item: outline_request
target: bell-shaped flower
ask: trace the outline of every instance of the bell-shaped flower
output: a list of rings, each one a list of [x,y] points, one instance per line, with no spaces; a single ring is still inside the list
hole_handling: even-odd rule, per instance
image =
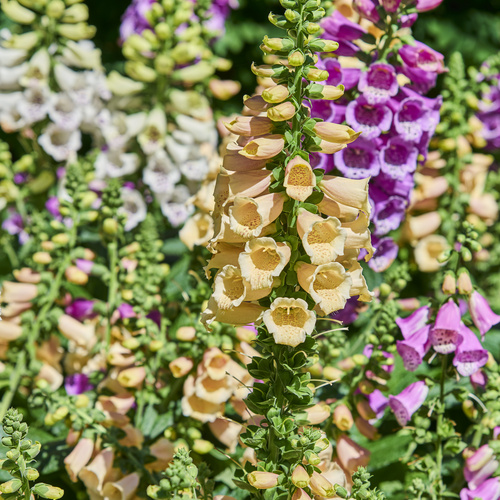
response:
[[[383,416],[385,409],[388,406],[389,400],[380,390],[376,389],[374,391],[366,395],[367,400],[369,405],[371,409],[374,413],[376,419],[380,419]]]
[[[381,63],[377,63],[371,65],[367,71],[361,73],[358,86],[358,90],[362,92],[367,101],[371,104],[384,103],[397,94],[399,89],[396,72],[392,65]]]
[[[156,106],[149,114],[147,118],[145,127],[141,133],[139,134],[137,139],[142,149],[146,155],[150,155],[161,149],[165,144],[165,139],[167,123],[165,112]]]
[[[264,169],[254,170],[246,172],[231,173],[229,176],[229,189],[230,195],[229,199],[236,197],[236,196],[253,198],[261,194],[268,189],[271,182],[271,172]]]
[[[88,464],[92,456],[94,449],[94,441],[88,438],[81,438],[73,450],[64,460],[66,470],[72,482],[78,482],[78,475],[83,468]]]
[[[210,325],[213,321],[217,321],[237,326],[242,326],[256,322],[260,317],[264,309],[259,305],[248,302],[243,302],[237,307],[230,309],[220,309],[214,297],[211,297],[208,302],[207,308],[202,312],[200,321],[204,324],[207,329],[210,330]]]
[[[334,486],[328,479],[318,472],[314,471],[311,477],[309,486],[316,498],[318,496],[324,498],[334,498],[335,494],[335,490]]]
[[[58,322],[58,328],[64,337],[75,342],[79,346],[88,349],[92,348],[97,341],[94,325],[84,324],[69,316],[64,314],[59,317]]]
[[[316,303],[319,310],[323,315],[328,315],[333,312],[344,308],[346,303],[350,296],[350,291],[352,284],[352,279],[341,264],[334,262],[317,266],[303,262],[299,262],[296,267],[297,274],[299,283],[304,290],[307,291]]]
[[[325,176],[319,185],[321,190],[325,193],[325,198],[329,198],[338,208],[338,213],[332,213],[323,209],[330,207],[325,199],[319,205],[320,211],[328,215],[339,216],[345,213],[356,214],[348,220],[352,221],[357,218],[359,209],[360,210],[370,215],[371,209],[368,196],[368,185],[369,179],[349,179],[341,177],[329,176]],[[355,210],[345,210],[351,208]]]
[[[495,314],[491,309],[486,298],[484,298],[479,292],[475,291],[471,294],[468,302],[470,314],[475,325],[480,331],[482,339],[484,339],[484,335],[490,330],[492,326],[498,324],[500,321],[500,315]]]
[[[229,265],[238,266],[238,262],[239,256],[243,249],[243,247],[238,245],[234,245],[222,242],[218,243],[216,253],[212,257],[205,268],[204,268],[206,276],[209,280],[211,278],[211,274],[210,269],[222,269],[225,265]]]
[[[488,351],[484,349],[479,340],[473,332],[463,324],[460,325],[460,333],[462,340],[456,348],[453,364],[456,367],[459,374],[465,377],[470,376],[476,372],[488,362]]]
[[[429,318],[430,312],[430,306],[423,306],[416,310],[409,316],[405,318],[396,318],[396,323],[399,327],[401,331],[404,338],[407,339],[415,333],[420,330],[426,325]]]
[[[211,238],[213,237],[214,230],[212,217],[208,214],[199,212],[187,220],[183,227],[179,232],[179,239],[192,251],[195,246],[206,246]]]
[[[484,481],[481,485],[474,489],[470,488],[465,488],[461,490],[460,495],[460,500],[477,500],[478,498],[482,500],[497,500],[500,496],[500,477],[494,477]]]
[[[264,311],[263,320],[270,334],[272,334],[276,343],[295,347],[304,342],[307,335],[311,335],[315,327],[316,317],[314,312],[309,310],[306,302],[302,299],[298,299],[279,297],[272,302],[270,309]]]
[[[234,134],[238,135],[255,137],[264,135],[270,133],[274,126],[274,125],[270,118],[259,116],[239,116],[230,122],[223,123],[227,129]]]
[[[370,457],[370,452],[359,445],[346,435],[342,434],[337,441],[337,454],[340,464],[345,471],[349,471],[351,474],[356,471],[360,467],[367,467]]]
[[[136,472],[129,474],[118,480],[108,482],[105,484],[102,492],[103,498],[110,498],[122,500],[133,498],[136,491],[139,485],[140,476]]]
[[[183,386],[184,395],[181,401],[182,414],[187,417],[191,417],[201,422],[213,422],[224,413],[224,403],[218,403],[200,398],[195,393],[195,378],[192,376],[188,376]]]
[[[371,240],[371,234],[369,228],[370,223],[368,214],[361,212],[355,221],[342,223],[342,227],[346,233],[345,248],[364,249],[368,252],[365,257],[365,262],[372,258],[374,251]]]
[[[431,10],[436,8],[441,4],[443,0],[417,0],[416,5],[416,7],[419,12],[423,12]]]
[[[38,290],[36,285],[32,283],[21,283],[6,281],[2,282],[1,296],[2,302],[8,303],[13,302],[22,303],[31,301],[38,296]]]
[[[464,476],[468,484],[469,488],[473,489],[477,488],[497,470],[499,463],[495,458],[495,453],[487,444],[482,446],[466,459],[466,464],[464,470]]]
[[[49,124],[43,133],[39,137],[38,141],[46,153],[53,157],[57,161],[64,161],[74,157],[82,145],[81,140],[81,132],[78,130],[73,130],[63,129],[54,124]]]
[[[279,474],[269,472],[261,471],[255,471],[248,474],[247,479],[250,485],[258,489],[268,489],[273,488],[278,485]]]
[[[114,459],[114,451],[110,448],[105,448],[94,458],[90,464],[83,468],[79,474],[79,477],[90,492],[95,493],[101,492],[105,482],[112,474],[112,470]]]
[[[283,194],[279,193],[272,193],[254,199],[246,197],[236,197],[232,205],[229,209],[229,221],[231,230],[245,239],[250,239],[261,235],[263,228],[275,220],[282,212],[285,198]]]
[[[393,411],[400,426],[405,426],[412,416],[414,412],[420,408],[428,395],[429,389],[424,381],[419,381],[409,385],[409,386],[396,396],[389,396],[389,406]]]
[[[15,340],[21,336],[23,331],[22,327],[14,322],[4,320],[0,322],[0,342],[5,343]]]
[[[398,352],[402,358],[406,370],[411,371],[416,370],[423,360],[423,358],[428,351],[430,347],[429,335],[430,325],[425,325],[403,341],[397,341],[397,348]]]
[[[239,153],[243,151],[243,147],[239,145],[235,142],[227,144],[223,159],[223,168],[228,171],[245,172],[252,170],[257,170],[262,169],[266,164],[269,158],[259,158],[247,157]]]
[[[363,269],[358,261],[353,261],[352,259],[348,259],[349,263],[348,270],[352,280],[352,284],[350,292],[351,297],[355,296],[359,296],[359,300],[365,302],[371,302],[373,298],[374,294],[370,291],[368,287],[365,279],[363,275]],[[340,258],[336,260],[344,265]]]
[[[461,313],[459,308],[453,300],[449,300],[438,311],[435,323],[430,332],[429,338],[435,351],[441,354],[447,354],[455,351],[457,347],[463,340],[462,330]]]
[[[419,241],[415,248],[414,254],[419,270],[423,272],[434,272],[440,269],[444,264],[438,260],[443,253],[449,249],[449,244],[444,236],[436,234],[432,234],[425,237]]]
[[[327,122],[318,122],[314,127],[314,131],[319,138],[325,141],[337,144],[347,144],[353,142],[360,134],[360,132],[355,132],[350,126]]]
[[[285,169],[285,174],[284,185],[287,195],[292,198],[299,201],[304,201],[311,195],[316,184],[316,177],[314,174],[310,164],[299,156],[295,156],[291,161],[289,161]]]
[[[241,274],[250,285],[251,289],[256,290],[272,286],[274,278],[279,276],[289,261],[291,254],[291,248],[285,243],[277,243],[274,239],[267,237],[253,239],[246,243],[245,250],[238,255],[238,262],[241,270]]]
[[[238,154],[246,158],[254,160],[261,160],[273,158],[283,150],[285,142],[284,141],[284,136],[275,134],[273,135],[268,135],[254,139],[248,142]]]
[[[342,228],[339,220],[335,217],[329,217],[325,219],[304,209],[299,209],[297,221],[297,230],[300,237],[306,253],[310,256],[312,264],[318,265],[329,263],[336,259],[339,255],[343,255],[345,243],[347,235],[347,231]]]

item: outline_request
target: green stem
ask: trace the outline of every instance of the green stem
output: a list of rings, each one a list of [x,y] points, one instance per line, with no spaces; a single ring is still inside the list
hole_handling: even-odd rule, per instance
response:
[[[108,294],[108,310],[106,336],[106,351],[108,351],[111,341],[111,316],[116,308],[118,268],[118,255],[117,244],[116,239],[108,245],[108,254],[110,262],[110,276]]]
[[[3,248],[9,259],[10,260],[12,269],[16,269],[19,268],[19,260],[14,249],[7,238],[6,237],[3,241]]]
[[[444,404],[445,396],[445,384],[447,365],[447,355],[443,355],[442,358],[441,368],[439,406],[436,428],[437,435],[436,448],[436,454],[437,476],[439,483],[438,491],[436,497],[438,500],[442,498],[442,492],[444,488],[444,484],[442,478],[443,452],[443,446],[442,431],[445,408]]]
[[[21,379],[26,370],[26,351],[20,351],[18,359],[16,365],[10,379],[9,390],[3,395],[0,407],[0,421],[2,420],[9,408],[12,402],[14,396],[16,392]]]
[[[386,57],[387,52],[394,38],[393,21],[392,17],[387,25],[387,22],[386,25],[386,35],[387,35],[382,46],[379,51],[378,56],[378,60],[380,61],[384,61]]]

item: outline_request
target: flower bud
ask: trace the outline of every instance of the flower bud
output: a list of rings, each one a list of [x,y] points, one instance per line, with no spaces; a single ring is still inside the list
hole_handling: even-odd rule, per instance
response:
[[[143,63],[139,61],[127,61],[125,64],[125,72],[132,78],[141,82],[151,83],[156,80],[157,76],[157,72],[153,69],[147,66]]]
[[[478,415],[478,411],[475,407],[473,402],[469,399],[463,401],[462,405],[462,409],[464,413],[471,421],[475,421],[477,419]]]
[[[192,369],[194,365],[193,360],[187,357],[181,357],[169,363],[169,367],[171,371],[174,378],[179,378],[183,377],[189,373]]]
[[[75,266],[69,266],[65,271],[65,276],[68,281],[75,284],[81,285],[85,285],[88,281],[88,275],[82,270]]]
[[[60,24],[57,26],[57,30],[60,35],[67,38],[71,40],[77,41],[92,38],[96,32],[96,28],[85,23],[82,22],[74,24]]]
[[[305,57],[301,51],[295,50],[297,51],[292,52],[288,57],[288,61],[291,66],[295,66],[295,67],[303,65],[305,61]]]
[[[331,85],[323,85],[312,83],[308,88],[307,94],[309,98],[314,99],[336,100],[341,97],[344,93],[344,86],[342,85],[335,86]]]
[[[457,283],[458,287],[458,292],[461,294],[471,294],[473,290],[473,287],[471,281],[470,276],[467,270],[461,268],[458,272],[458,279]]]
[[[311,81],[317,82],[320,81],[326,81],[329,76],[329,75],[328,71],[323,70],[313,67],[309,68],[309,69],[306,74],[306,78]]]
[[[31,468],[28,468],[26,471],[26,476],[29,481],[35,481],[39,476],[39,472],[35,469]]]
[[[267,110],[267,115],[270,120],[279,122],[283,121],[287,121],[293,118],[296,113],[296,109],[292,102],[287,101],[272,107]]]
[[[121,371],[117,378],[118,382],[124,387],[129,388],[138,386],[142,383],[146,376],[146,372],[144,367],[132,367]]]
[[[209,85],[210,90],[215,97],[220,100],[227,100],[239,93],[241,89],[241,85],[239,82],[231,80],[220,80],[215,78],[210,80]]]
[[[296,11],[291,9],[287,9],[284,14],[287,20],[290,22],[295,24],[298,23],[301,17],[299,12]]]
[[[292,500],[311,500],[311,498],[308,494],[304,489],[298,488],[294,493],[292,497]]]
[[[18,479],[15,479],[5,482],[0,485],[0,492],[4,494],[14,493],[15,492],[19,490],[19,489],[22,485],[22,481]]]
[[[448,272],[445,276],[444,281],[443,279],[442,289],[443,293],[448,295],[452,295],[456,293],[456,280],[454,274],[450,272]]]
[[[10,36],[10,38],[3,43],[3,47],[9,48],[20,49],[28,51],[32,50],[36,46],[39,41],[39,33],[31,31],[23,34]]]
[[[346,431],[350,430],[354,422],[353,417],[351,412],[347,406],[343,404],[341,404],[334,409],[333,416],[333,423],[342,431]]]
[[[284,39],[280,38],[270,38],[266,35],[264,38],[263,43],[268,47],[273,50],[278,51],[290,51],[294,46],[293,41],[285,37]]]
[[[328,40],[317,38],[309,42],[309,47],[312,52],[332,52],[338,50],[339,44],[332,40]]]
[[[309,475],[302,465],[298,465],[294,470],[291,477],[291,480],[294,485],[299,488],[305,488],[309,485],[310,479]]]
[[[201,439],[195,439],[192,448],[196,453],[202,454],[206,454],[211,452],[214,448],[214,444],[209,441]]]
[[[59,245],[64,245],[68,244],[69,240],[69,236],[65,233],[60,233],[55,235],[51,238],[52,242],[53,242]]]
[[[118,230],[118,222],[114,219],[110,218],[106,218],[103,222],[103,229],[105,233],[109,235],[113,235],[117,234]]]
[[[36,495],[46,499],[52,500],[56,500],[60,498],[64,495],[64,491],[60,488],[56,487],[43,483],[39,483],[33,486],[32,490]]]
[[[52,258],[48,252],[37,252],[33,254],[33,261],[39,264],[48,264],[52,262]]]
[[[179,328],[176,333],[176,338],[181,341],[185,341],[189,342],[194,340],[196,337],[196,329],[193,327],[188,326],[184,326]]]
[[[278,85],[265,89],[262,93],[262,97],[266,102],[274,104],[280,103],[286,100],[289,95],[289,91],[287,85]]]
[[[17,23],[27,25],[32,24],[36,17],[35,13],[19,4],[16,0],[9,1],[3,1],[1,6],[3,13],[13,21]]]
[[[61,0],[53,0],[48,3],[48,4],[46,8],[46,12],[47,16],[53,19],[58,19],[64,14],[66,7],[63,1]]]
[[[256,471],[248,474],[247,477],[248,483],[252,486],[258,489],[269,489],[277,486],[278,482],[279,475],[274,473],[262,471]]]
[[[321,31],[321,27],[318,23],[310,22],[306,24],[306,29],[309,35],[314,35],[320,32]]]
[[[332,498],[335,494],[335,490],[333,485],[322,475],[315,471],[312,475],[310,483],[310,487],[313,493],[321,497]]]
[[[67,23],[78,23],[83,22],[88,20],[89,15],[89,11],[87,6],[82,3],[78,3],[80,4],[75,4],[70,7],[66,9],[62,18],[61,21]]]

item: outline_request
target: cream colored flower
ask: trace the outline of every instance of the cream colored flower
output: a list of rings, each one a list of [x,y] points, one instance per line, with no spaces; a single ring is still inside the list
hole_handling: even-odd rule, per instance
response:
[[[304,201],[311,195],[316,184],[316,178],[310,165],[307,161],[303,160],[300,156],[295,156],[287,165],[285,171],[284,188],[285,186],[287,195],[296,200],[300,201]]]
[[[219,308],[215,300],[212,296],[208,302],[207,308],[202,312],[200,320],[209,331],[210,329],[210,325],[213,321],[217,321],[237,326],[243,326],[257,321],[260,317],[263,311],[262,307],[256,304],[246,302],[242,302],[240,306],[228,310],[224,310]]]
[[[271,181],[271,171],[265,170],[253,170],[246,172],[231,173],[229,177],[229,191],[230,189],[229,199],[233,199],[237,196],[254,198],[268,189]]]
[[[329,217],[325,219],[304,209],[299,209],[297,221],[297,230],[306,252],[311,258],[311,262],[316,265],[329,263],[336,259],[339,255],[343,255],[347,232],[341,226],[340,220],[334,217]]]
[[[202,422],[213,422],[224,413],[224,403],[214,403],[214,402],[199,398],[195,393],[195,380],[193,376],[189,376],[184,383],[184,396],[181,401],[181,407],[184,416],[193,418]]]
[[[272,158],[281,152],[284,147],[284,136],[275,134],[256,138],[248,142],[238,154],[244,157],[257,160],[268,159]]]
[[[226,265],[238,266],[239,256],[243,250],[243,246],[239,245],[226,243],[222,241],[217,244],[216,252],[211,258],[207,265],[204,268],[207,279],[211,279],[211,269],[215,269],[220,270]]]
[[[262,169],[266,164],[269,158],[263,158],[259,159],[251,157],[246,157],[240,153],[244,149],[235,142],[227,144],[223,160],[223,168],[228,171],[247,172],[251,170],[257,170]]]
[[[272,334],[276,343],[295,347],[305,341],[307,335],[312,333],[315,327],[316,317],[314,312],[309,310],[307,304],[304,300],[280,297],[274,300],[271,305],[270,309],[266,310],[263,316],[263,320],[270,334]]]
[[[267,237],[253,239],[246,243],[245,251],[239,254],[238,260],[242,275],[249,283],[251,288],[255,290],[272,286],[274,278],[279,276],[289,261],[291,253],[290,247],[285,243],[277,243],[274,239]]]
[[[345,270],[341,264],[334,262],[317,266],[300,261],[296,268],[299,283],[303,289],[309,293],[316,303],[319,310],[323,315],[327,315],[333,312],[344,308],[347,300],[350,296],[350,292],[353,282],[351,277]]]
[[[203,213],[197,213],[188,219],[179,233],[180,240],[192,251],[195,246],[206,246],[213,236],[214,230],[213,218],[209,214]]]
[[[342,227],[346,233],[345,247],[359,249],[363,248],[367,250],[367,254],[364,260],[368,261],[373,255],[374,250],[371,243],[371,234],[369,228],[369,216],[365,212],[361,211],[358,217],[355,221],[342,223]]]
[[[444,236],[433,234],[434,235],[429,235],[420,240],[416,246],[414,252],[416,261],[420,271],[425,272],[434,272],[444,265],[437,260],[445,251],[449,249],[449,244]]]
[[[352,284],[350,292],[350,296],[359,296],[359,300],[365,302],[370,302],[373,298],[374,294],[369,290],[365,279],[362,273],[363,269],[357,260],[351,260],[351,264],[348,268],[348,272],[352,279]]]
[[[246,197],[235,197],[233,205],[228,209],[229,215],[230,229],[235,233],[246,239],[254,238],[261,235],[263,228],[275,220],[281,213],[283,209],[284,199],[284,195],[280,193],[273,193],[253,199]]]
[[[414,243],[426,236],[435,232],[440,227],[442,220],[440,215],[437,211],[433,211],[416,216],[410,216],[407,220],[405,227],[405,232],[407,237],[410,242]]]
[[[109,482],[105,484],[102,492],[103,498],[111,500],[132,500],[139,484],[139,476],[137,473],[133,473],[113,482]]]
[[[227,129],[234,134],[246,136],[259,136],[269,134],[273,128],[273,122],[267,117],[239,116],[230,122],[223,123]]]

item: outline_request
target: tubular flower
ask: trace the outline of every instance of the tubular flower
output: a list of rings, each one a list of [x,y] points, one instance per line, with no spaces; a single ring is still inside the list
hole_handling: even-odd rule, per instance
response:
[[[283,185],[286,189],[286,194],[292,198],[299,201],[304,201],[311,195],[316,184],[316,178],[310,165],[307,161],[305,161],[299,156],[297,156],[288,163],[285,170],[285,177]]]

